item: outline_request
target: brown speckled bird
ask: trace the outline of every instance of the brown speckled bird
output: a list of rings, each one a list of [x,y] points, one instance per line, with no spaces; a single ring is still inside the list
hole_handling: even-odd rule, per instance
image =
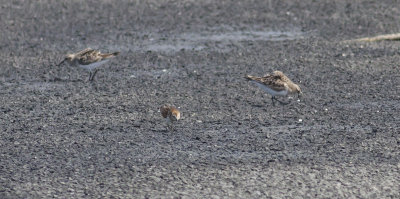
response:
[[[76,53],[68,54],[66,56],[57,66],[59,66],[66,61],[68,63],[71,65],[80,67],[81,68],[88,70],[90,72],[89,81],[93,81],[94,77],[95,76],[97,72],[96,68],[102,65],[107,62],[112,58],[118,55],[119,53],[120,52],[108,53],[101,54],[100,51],[91,49],[92,48],[88,48]],[[95,70],[93,73],[91,71]]]
[[[281,103],[282,104],[286,104],[276,99],[275,96],[286,96],[289,94],[297,93],[299,98],[301,94],[302,96],[302,92],[299,86],[291,81],[287,76],[280,71],[274,71],[272,75],[268,74],[263,77],[259,77],[248,75],[246,77],[247,79],[252,81],[253,82],[262,89],[269,93],[272,97],[272,102],[274,106],[275,104],[275,100]]]
[[[162,117],[166,118],[167,124],[167,126],[169,130],[173,130],[173,123],[179,120],[181,116],[180,111],[176,108],[174,106],[168,105],[164,105],[160,107],[160,110]]]

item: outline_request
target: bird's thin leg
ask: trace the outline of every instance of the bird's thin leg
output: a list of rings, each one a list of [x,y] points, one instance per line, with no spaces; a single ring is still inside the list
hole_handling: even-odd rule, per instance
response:
[[[170,131],[174,131],[175,129],[173,123],[173,121],[171,121],[170,124]]]
[[[91,69],[89,72],[89,77],[88,81],[91,81],[92,73]]]
[[[273,106],[275,106],[275,101],[274,101],[275,99],[276,101],[275,96],[272,96],[271,98]]]
[[[98,71],[98,70],[95,69],[94,73],[93,73],[91,81],[93,81],[95,76]]]
[[[167,130],[170,131],[171,131],[171,124],[170,126],[171,122],[169,121],[166,122],[167,126]]]

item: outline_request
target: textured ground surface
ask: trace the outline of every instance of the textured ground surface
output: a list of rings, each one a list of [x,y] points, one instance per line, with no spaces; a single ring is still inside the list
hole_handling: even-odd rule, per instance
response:
[[[343,40],[400,31],[400,8],[397,1],[355,1],[351,3],[340,1],[204,1],[65,1],[3,1],[0,11],[0,198],[156,198],[160,197],[217,198],[399,198],[400,180],[400,42],[358,43],[342,43]],[[293,101],[289,105],[272,107],[269,96],[243,79],[244,74],[261,75],[280,69],[301,86],[305,95],[303,100],[283,99]],[[80,50],[87,47],[98,48],[104,51],[121,51],[121,55],[101,68],[94,83],[87,83],[88,73],[76,68],[55,65],[67,53]],[[166,102],[180,107],[183,115],[174,132],[167,132],[157,108]]]

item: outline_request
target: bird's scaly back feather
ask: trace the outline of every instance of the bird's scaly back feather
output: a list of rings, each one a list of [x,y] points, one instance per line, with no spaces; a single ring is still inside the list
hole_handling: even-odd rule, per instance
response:
[[[282,91],[287,89],[287,87],[286,83],[281,80],[279,76],[273,75],[268,75],[268,74],[263,77],[249,76],[251,75],[246,76],[247,79],[251,80],[264,85],[274,90],[278,91]]]

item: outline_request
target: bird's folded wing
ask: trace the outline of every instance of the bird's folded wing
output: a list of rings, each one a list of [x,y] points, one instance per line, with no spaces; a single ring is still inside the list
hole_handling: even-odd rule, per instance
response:
[[[268,82],[268,84],[266,83],[264,83],[265,85],[274,90],[279,91],[287,90],[287,84],[279,80],[275,81]]]
[[[161,107],[160,110],[162,117],[166,118],[167,116],[168,118],[169,107],[165,105]]]
[[[82,56],[88,53],[90,53],[94,51],[96,51],[90,48],[87,48],[83,50],[77,53],[76,52],[76,56]]]
[[[257,77],[248,75],[247,78],[251,80],[255,81],[264,85],[274,90],[279,91],[286,90],[287,85],[285,85],[285,83],[275,76],[269,75],[267,75],[263,77]]]
[[[96,50],[89,50],[81,54],[81,55],[78,60],[80,65],[88,65],[102,60],[103,59],[100,55],[100,52]]]

